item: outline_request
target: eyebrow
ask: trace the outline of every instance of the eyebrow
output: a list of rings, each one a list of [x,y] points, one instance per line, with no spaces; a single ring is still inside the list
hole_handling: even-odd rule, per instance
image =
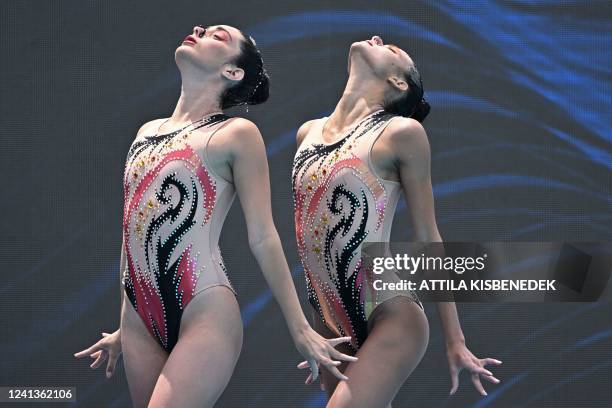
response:
[[[393,44],[387,44],[391,47],[392,47],[397,50],[400,55],[402,55],[402,52],[407,55],[407,53],[403,52],[403,50],[397,46]]]
[[[220,30],[225,31],[228,35],[231,41],[233,40],[231,35],[228,30],[220,26],[217,26],[213,28],[213,32],[215,30]],[[207,30],[211,28],[212,26],[210,27],[206,27],[205,30]]]
[[[401,49],[395,45],[393,44],[387,44],[388,46],[393,48],[401,54]]]

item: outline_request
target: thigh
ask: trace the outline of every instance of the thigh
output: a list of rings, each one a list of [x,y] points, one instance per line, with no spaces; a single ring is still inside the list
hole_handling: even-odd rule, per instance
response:
[[[226,286],[216,286],[199,293],[191,299],[182,316],[178,341],[163,368],[152,395],[149,407],[212,407],[223,391],[229,381],[239,356],[242,345],[242,323],[239,309],[235,296]]]
[[[418,305],[408,298],[399,296],[390,299],[377,307],[370,317],[369,323],[371,328],[367,338],[356,354],[359,360],[349,364],[345,372],[349,379],[339,383],[328,403],[328,407],[384,407],[389,405],[403,383],[416,367],[424,355],[429,339],[429,327],[426,315]]]
[[[148,403],[158,378],[167,359],[168,355],[148,331],[144,323],[133,307],[128,298],[124,297],[121,320],[121,337],[123,360],[129,389],[134,408],[146,407]]]

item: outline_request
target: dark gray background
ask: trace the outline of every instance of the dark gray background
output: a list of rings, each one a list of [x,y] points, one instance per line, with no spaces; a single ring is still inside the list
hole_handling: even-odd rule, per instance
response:
[[[179,94],[180,80],[173,58],[175,48],[195,24],[228,24],[244,29],[257,39],[272,79],[271,98],[266,104],[233,113],[251,118],[260,128],[268,148],[274,217],[306,311],[304,279],[296,257],[290,179],[295,131],[302,122],[330,113],[346,81],[346,59],[350,43],[377,34],[405,49],[418,64],[432,110],[424,125],[430,138],[437,221],[443,240],[608,241],[612,235],[610,102],[611,88],[611,11],[609,2],[506,1],[502,2],[302,1],[197,2],[191,1],[109,2],[108,1],[3,1],[0,5],[2,230],[0,237],[1,271],[0,385],[76,385],[79,407],[130,406],[122,363],[113,379],[107,380],[102,369],[90,370],[87,361],[74,359],[71,355],[98,340],[101,331],[115,330],[119,319],[118,263],[121,239],[122,179],[126,152],[141,123],[171,114]],[[502,384],[485,384],[490,396],[481,399],[465,375],[456,396],[447,397],[450,386],[440,325],[434,304],[425,304],[431,327],[429,352],[398,394],[395,407],[611,407],[612,347],[611,304],[601,302],[582,304],[457,304],[469,348],[478,356],[500,358],[505,364],[493,370]],[[244,347],[233,377],[217,406],[227,407],[319,407],[326,401],[317,386],[303,386],[305,373],[294,367],[300,361],[281,316],[248,249],[242,211],[236,200],[223,229],[221,245],[232,283],[237,289],[245,323]],[[404,202],[400,202],[392,235],[395,240],[409,240],[411,231]]]

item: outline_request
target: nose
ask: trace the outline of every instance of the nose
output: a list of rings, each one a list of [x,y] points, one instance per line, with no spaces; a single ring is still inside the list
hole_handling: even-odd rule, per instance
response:
[[[200,37],[200,35],[204,30],[204,28],[200,25],[196,25],[193,29],[194,34],[196,37]]]
[[[383,41],[382,38],[376,35],[374,36],[373,36],[371,40],[377,45],[381,46],[383,45]]]

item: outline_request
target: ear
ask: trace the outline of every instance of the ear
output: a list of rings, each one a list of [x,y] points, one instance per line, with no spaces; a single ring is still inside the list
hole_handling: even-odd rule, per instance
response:
[[[237,66],[227,64],[227,65],[223,66],[221,73],[225,78],[231,81],[239,81],[243,79],[244,75],[245,74],[243,69],[236,67]]]
[[[400,78],[395,76],[392,76],[387,79],[390,84],[399,91],[405,92],[409,88],[408,83],[404,80]]]

